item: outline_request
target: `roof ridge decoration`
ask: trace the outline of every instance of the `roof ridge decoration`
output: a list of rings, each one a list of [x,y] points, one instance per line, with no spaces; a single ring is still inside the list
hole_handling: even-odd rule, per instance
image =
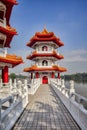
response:
[[[48,32],[46,28],[44,28],[42,32],[36,32],[35,34],[30,40],[27,44],[27,46],[33,47],[32,46],[38,41],[53,41],[54,43],[55,44],[59,46],[59,47],[64,45],[60,40],[60,38],[56,37],[54,33],[52,32]]]
[[[44,34],[48,34],[49,33],[45,27],[41,33]]]

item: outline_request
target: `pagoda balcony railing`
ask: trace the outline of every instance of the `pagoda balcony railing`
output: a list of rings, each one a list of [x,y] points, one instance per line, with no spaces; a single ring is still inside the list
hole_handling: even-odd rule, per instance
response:
[[[42,54],[47,53],[52,53],[52,51],[38,51],[36,52]]]
[[[50,66],[45,66],[37,65],[38,68],[52,68],[51,64]]]
[[[55,65],[56,64],[52,64],[50,65],[49,65],[45,66],[47,65],[41,66],[43,65],[37,65],[38,68],[52,68],[54,66],[59,66],[57,67],[61,66],[59,64]]]
[[[6,27],[6,18],[2,19],[0,19],[0,26],[5,27]]]
[[[48,53],[54,53],[58,55],[60,55],[58,54],[60,53],[55,50],[43,51],[38,51],[36,50],[31,53],[33,54],[48,54],[46,53],[50,54]]]

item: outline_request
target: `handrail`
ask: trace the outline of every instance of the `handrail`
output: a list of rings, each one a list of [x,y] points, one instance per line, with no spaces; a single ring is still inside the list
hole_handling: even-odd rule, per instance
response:
[[[13,101],[13,97],[12,96],[8,96],[8,97],[1,100],[1,104],[3,104],[8,101],[12,102]]]
[[[87,98],[84,97],[82,96],[81,95],[76,93],[76,92],[72,92],[70,93],[70,89],[66,88],[66,87],[62,87],[62,85],[58,85],[58,82],[56,82],[52,80],[50,82],[53,82],[54,87],[56,85],[58,89],[67,97],[68,96],[68,98],[72,99],[77,102],[77,103],[81,105],[81,103],[85,110],[86,109],[87,110],[87,105],[84,105],[84,103],[83,102],[86,102],[86,104],[87,104]],[[68,95],[66,95],[66,90]],[[73,98],[74,97],[74,98]],[[86,107],[85,107],[86,106]]]

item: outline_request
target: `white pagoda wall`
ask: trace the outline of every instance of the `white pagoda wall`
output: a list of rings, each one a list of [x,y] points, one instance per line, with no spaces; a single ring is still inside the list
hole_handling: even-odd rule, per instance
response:
[[[37,42],[38,46],[37,44],[35,50],[38,51],[42,51],[42,47],[45,46],[49,47],[48,48],[48,51],[51,51],[51,53],[54,49],[54,45],[51,44],[51,42],[39,42],[41,43]],[[53,43],[53,42],[52,41],[52,43]],[[55,43],[54,42],[54,44],[55,44]]]
[[[42,56],[41,59],[40,59],[34,63],[39,67],[53,67],[51,66],[55,64],[55,62],[51,60],[49,60],[46,58],[47,59],[43,58],[42,60]],[[48,66],[42,66],[42,64],[43,60],[44,60],[48,61]]]

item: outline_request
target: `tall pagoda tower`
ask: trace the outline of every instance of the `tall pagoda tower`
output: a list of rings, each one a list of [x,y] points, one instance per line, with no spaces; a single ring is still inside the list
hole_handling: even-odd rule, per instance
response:
[[[19,63],[23,63],[23,62],[22,58],[15,55],[8,54],[7,52],[7,48],[10,48],[11,41],[13,37],[13,36],[17,34],[16,30],[10,26],[9,20],[10,20],[11,13],[13,6],[19,4],[15,1],[17,0],[0,0],[0,69],[2,73],[1,74],[3,83],[8,83],[9,80],[8,75],[8,68],[16,67],[14,66],[21,64]]]
[[[60,40],[60,39],[55,36],[53,32],[49,32],[45,29],[41,32],[36,32],[34,36],[31,38],[29,43],[27,43],[27,47],[28,46],[34,49],[34,50],[31,55],[27,56],[27,59],[31,60],[35,62],[36,63],[28,68],[26,68],[25,67],[24,72],[28,72],[31,73],[31,80],[34,76],[34,78],[41,78],[42,85],[43,84],[47,84],[49,83],[49,79],[51,78],[55,78],[55,74],[57,73],[57,76],[60,80],[60,74],[61,72],[65,72],[66,70],[65,68],[61,67],[58,65],[56,65],[56,61],[58,61],[64,58],[62,54],[61,56],[56,50],[58,48],[64,45]]]

